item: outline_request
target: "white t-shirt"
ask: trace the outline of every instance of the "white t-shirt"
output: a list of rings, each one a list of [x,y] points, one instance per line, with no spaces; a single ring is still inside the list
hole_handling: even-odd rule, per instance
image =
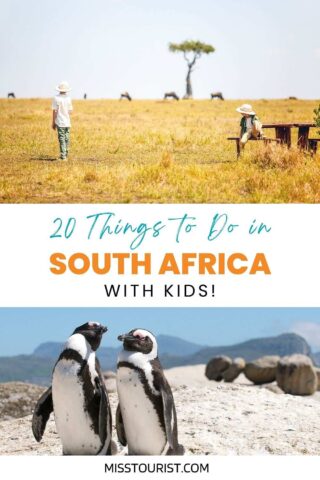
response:
[[[69,112],[73,110],[71,99],[67,94],[58,94],[53,98],[52,105],[52,110],[58,111],[55,122],[58,127],[70,127],[71,125],[70,119]]]
[[[246,125],[247,131],[253,128],[253,126],[252,117],[250,116],[246,118]]]

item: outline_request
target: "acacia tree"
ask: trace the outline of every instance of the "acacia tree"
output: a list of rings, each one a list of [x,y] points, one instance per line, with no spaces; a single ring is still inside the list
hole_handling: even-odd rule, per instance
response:
[[[169,43],[169,50],[172,52],[182,52],[187,63],[188,69],[186,79],[186,93],[184,98],[192,98],[193,94],[192,89],[191,78],[191,74],[193,71],[197,60],[204,54],[209,54],[214,52],[215,48],[211,45],[198,41],[187,40],[181,43]]]

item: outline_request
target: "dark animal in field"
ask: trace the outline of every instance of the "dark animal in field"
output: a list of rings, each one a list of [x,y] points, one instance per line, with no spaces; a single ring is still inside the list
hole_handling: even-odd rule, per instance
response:
[[[87,94],[85,92],[83,98],[85,101],[87,98]]]
[[[177,101],[179,100],[179,96],[174,92],[168,92],[164,94],[164,99],[171,98],[176,100]]]
[[[130,100],[128,101],[132,101],[132,98],[128,92],[123,92],[125,93],[121,93],[120,98],[120,100],[125,99]]]
[[[291,100],[298,100],[298,98],[294,96],[289,96],[288,99]]]
[[[215,92],[210,94],[211,98],[212,101],[215,98],[222,100],[224,100],[224,98],[222,92]]]
[[[15,93],[13,92],[9,92],[7,96],[7,98],[16,98]]]

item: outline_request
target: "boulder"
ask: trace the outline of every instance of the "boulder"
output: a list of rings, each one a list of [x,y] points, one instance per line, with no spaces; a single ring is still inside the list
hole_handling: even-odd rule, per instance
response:
[[[229,367],[222,374],[223,380],[226,382],[233,382],[240,374],[244,369],[246,364],[244,359],[240,357],[234,359]]]
[[[14,418],[20,418],[31,414],[37,402],[46,389],[45,387],[21,382],[7,382],[3,383],[0,383],[0,423],[4,420],[10,420]]]
[[[317,389],[319,392],[320,388],[320,369],[319,367],[315,367],[315,369],[317,377],[318,384]]]
[[[209,361],[206,367],[205,373],[206,377],[210,380],[221,381],[223,378],[222,373],[228,369],[231,365],[232,361],[229,357],[225,356],[216,356]]]
[[[255,360],[247,363],[244,370],[244,373],[248,380],[252,381],[252,382],[257,385],[274,382],[276,378],[277,365],[281,357],[275,355],[273,356],[265,356]]]
[[[299,354],[283,357],[278,363],[276,378],[278,386],[286,393],[297,395],[312,395],[317,390],[318,384],[318,379],[316,371],[312,361],[308,356]]]

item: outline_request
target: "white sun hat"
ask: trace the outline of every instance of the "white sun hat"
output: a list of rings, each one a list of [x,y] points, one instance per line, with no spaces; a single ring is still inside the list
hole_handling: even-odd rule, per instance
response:
[[[56,91],[57,90],[62,93],[66,93],[70,91],[71,89],[68,82],[67,81],[63,81],[56,87]]]
[[[255,115],[255,112],[253,110],[251,105],[249,104],[243,104],[243,105],[237,108],[236,111],[240,113],[251,115]]]

